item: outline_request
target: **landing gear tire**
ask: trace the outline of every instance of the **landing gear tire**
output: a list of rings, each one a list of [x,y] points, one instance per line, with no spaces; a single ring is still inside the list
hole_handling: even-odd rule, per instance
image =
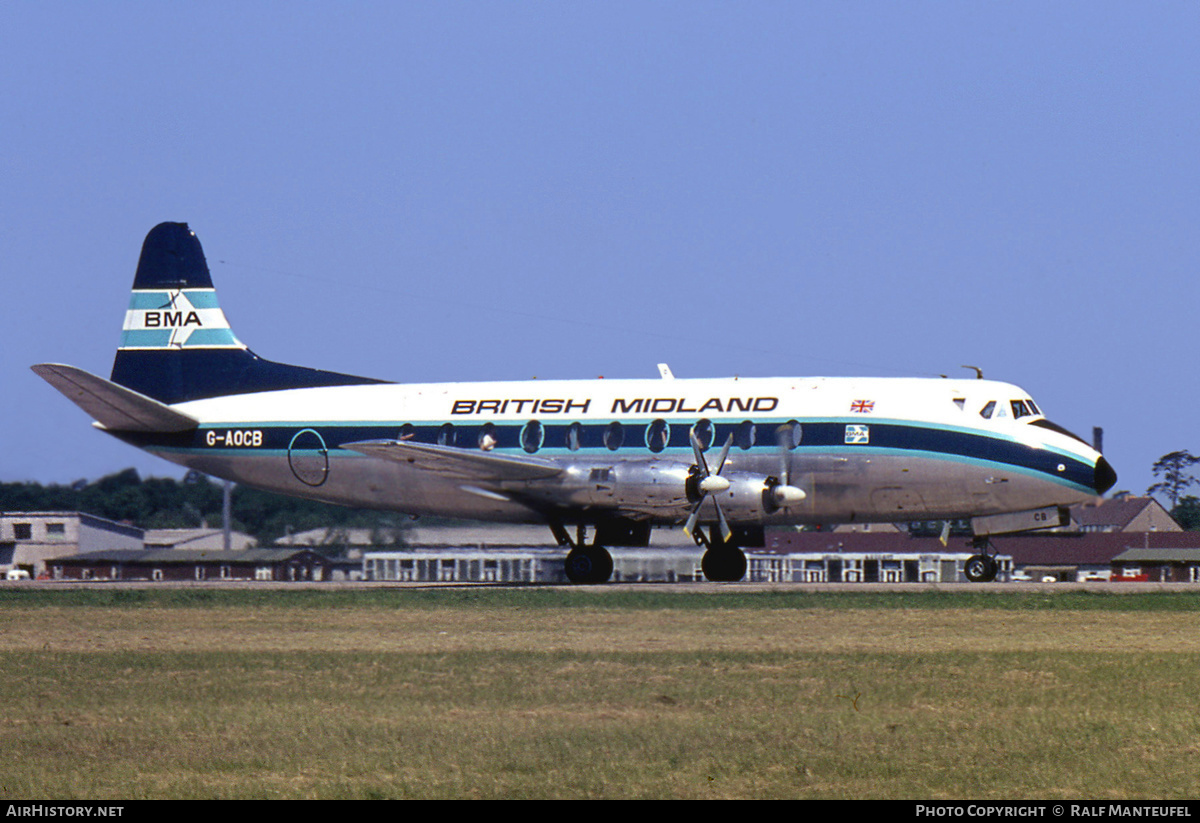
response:
[[[711,547],[704,553],[701,564],[703,573],[707,580],[715,582],[733,582],[740,581],[745,576],[747,568],[747,560],[743,552],[736,546],[723,545]]]
[[[976,554],[968,558],[963,568],[964,575],[972,583],[986,582],[992,582],[996,577],[998,570],[998,565],[994,558],[985,554]]]
[[[584,546],[571,549],[564,562],[565,573],[570,582],[578,584],[591,584],[607,582],[610,578],[613,570],[613,560],[608,551],[602,547],[596,546]]]

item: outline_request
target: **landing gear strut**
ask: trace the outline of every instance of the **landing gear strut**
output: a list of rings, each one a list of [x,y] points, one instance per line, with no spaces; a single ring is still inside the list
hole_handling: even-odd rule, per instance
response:
[[[970,582],[992,582],[998,573],[999,565],[994,555],[988,553],[990,542],[987,537],[974,537],[971,546],[980,552],[968,558],[963,568],[964,574]]]
[[[694,542],[706,549],[701,562],[702,571],[707,580],[717,582],[738,582],[745,576],[747,569],[747,559],[741,549],[732,539],[727,542],[722,540],[717,527],[713,525],[710,538],[705,536],[702,529],[698,528],[693,533]]]
[[[564,527],[559,524],[553,524],[551,529],[559,545],[570,545],[571,549],[564,561],[564,571],[569,581],[578,584],[592,584],[605,583],[610,579],[613,569],[613,560],[611,554],[602,546],[595,542],[591,545],[586,545],[584,528],[581,524],[577,529],[576,538],[572,539]]]

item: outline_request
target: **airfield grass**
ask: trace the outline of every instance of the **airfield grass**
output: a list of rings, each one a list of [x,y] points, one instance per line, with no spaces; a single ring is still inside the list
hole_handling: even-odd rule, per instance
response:
[[[1123,799],[1200,797],[1200,609],[1197,594],[1056,595],[734,593],[607,593],[554,589],[332,592],[133,590],[117,587],[96,591],[0,590],[0,798],[9,799],[264,798],[703,798]]]

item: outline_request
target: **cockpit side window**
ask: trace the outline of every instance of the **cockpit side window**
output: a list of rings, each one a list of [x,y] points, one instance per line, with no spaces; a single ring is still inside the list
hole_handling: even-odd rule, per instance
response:
[[[988,402],[980,411],[980,416],[986,419],[991,419],[996,407],[996,401],[993,400]]]
[[[1037,415],[1041,414],[1040,410],[1037,406],[1032,399],[1026,398],[1025,402],[1029,408],[1032,414]]]
[[[1032,412],[1028,408],[1024,400],[1012,400],[1010,403],[1012,410],[1013,419],[1018,419],[1027,416],[1031,416]]]

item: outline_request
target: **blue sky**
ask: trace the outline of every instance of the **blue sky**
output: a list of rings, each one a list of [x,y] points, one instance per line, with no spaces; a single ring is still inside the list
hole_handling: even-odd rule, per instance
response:
[[[161,220],[188,221],[203,242],[223,306],[240,338],[266,358],[403,381],[656,376],[656,362],[668,361],[677,376],[863,375],[904,376],[964,375],[962,363],[1025,387],[1052,419],[1087,437],[1099,425],[1122,488],[1145,491],[1154,459],[1177,448],[1200,452],[1195,344],[1200,206],[1200,5],[1193,3],[854,2],[464,3],[41,3],[17,1],[0,5],[0,263],[6,293],[0,311],[0,480],[67,482],[135,466],[145,475],[178,475],[176,469],[91,430],[83,414],[27,369],[32,362],[62,361],[108,375],[143,235]]]

